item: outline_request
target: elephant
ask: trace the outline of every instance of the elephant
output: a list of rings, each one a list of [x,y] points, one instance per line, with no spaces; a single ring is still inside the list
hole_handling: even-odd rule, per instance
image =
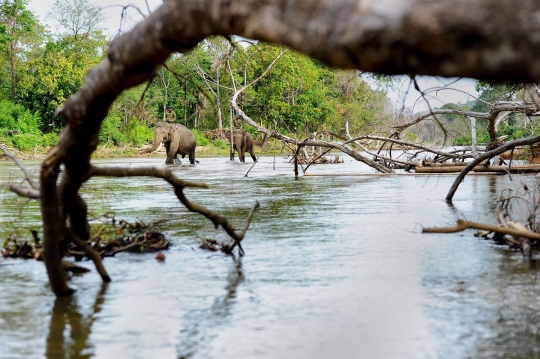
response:
[[[195,159],[196,138],[192,131],[183,125],[164,122],[158,122],[155,127],[154,132],[154,141],[151,148],[141,151],[140,154],[144,154],[151,153],[157,150],[161,146],[162,142],[165,146],[167,154],[166,164],[171,165],[176,163],[181,165],[181,162],[176,155],[181,154],[183,159],[187,154],[191,164],[199,163]]]
[[[254,151],[254,141],[252,135],[242,129],[235,129],[233,132],[233,142],[234,146],[231,155],[231,160],[234,160],[234,151],[236,150],[238,153],[240,162],[245,162],[245,152],[249,152],[254,162],[256,162],[256,159]]]

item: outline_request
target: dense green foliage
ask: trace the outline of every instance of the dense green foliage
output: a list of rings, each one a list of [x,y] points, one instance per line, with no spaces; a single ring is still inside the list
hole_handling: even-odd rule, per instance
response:
[[[153,140],[153,123],[162,120],[167,106],[172,106],[177,115],[176,120],[194,130],[199,145],[207,145],[212,138],[216,147],[228,147],[225,141],[219,139],[215,142],[216,129],[229,129],[233,115],[230,105],[231,97],[235,90],[259,77],[280,52],[285,52],[263,79],[252,86],[239,99],[240,106],[256,121],[269,128],[276,126],[279,131],[301,137],[319,130],[329,130],[343,135],[347,121],[352,134],[373,133],[391,121],[385,92],[371,89],[357,72],[332,69],[305,56],[278,46],[261,43],[245,47],[217,36],[205,41],[189,54],[170,57],[166,68],[159,70],[150,82],[124,92],[113,105],[109,115],[103,123],[99,139],[102,146],[140,146]],[[35,15],[28,8],[27,0],[5,0],[0,7],[0,79],[0,142],[25,152],[53,145],[65,122],[55,115],[55,110],[79,89],[89,68],[98,63],[105,54],[107,39],[99,28],[99,22],[103,17],[99,8],[85,0],[57,0],[50,16],[58,22],[58,32],[52,33],[39,23]],[[256,135],[256,131],[245,126],[247,130]]]

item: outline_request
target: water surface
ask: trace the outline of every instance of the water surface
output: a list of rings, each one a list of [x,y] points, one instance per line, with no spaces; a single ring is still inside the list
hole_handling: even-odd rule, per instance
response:
[[[43,263],[17,260],[0,260],[0,358],[494,358],[528,358],[540,356],[538,262],[524,263],[520,254],[473,237],[471,232],[441,235],[421,233],[421,227],[453,224],[458,214],[468,219],[495,223],[492,205],[501,190],[531,180],[530,176],[468,176],[458,191],[451,207],[443,200],[455,177],[449,176],[340,176],[352,173],[374,174],[372,170],[348,158],[344,164],[312,166],[308,173],[336,175],[293,178],[293,166],[280,156],[263,158],[246,179],[244,175],[252,164],[230,163],[226,157],[201,158],[201,164],[171,167],[180,178],[205,181],[211,189],[186,189],[187,197],[226,216],[240,228],[255,199],[261,203],[243,245],[247,255],[240,258],[198,250],[198,236],[226,240],[223,230],[216,231],[208,220],[183,208],[166,182],[150,178],[124,179],[91,179],[81,191],[95,216],[112,209],[118,219],[151,221],[164,218],[171,219],[161,227],[173,244],[164,263],[155,262],[154,256],[123,253],[103,261],[114,282],[104,286],[95,272],[70,278],[70,285],[78,290],[72,298],[55,299],[49,288]],[[19,171],[9,162],[0,162],[0,235],[3,240],[13,228],[40,226],[37,203],[22,200],[7,191],[6,183],[21,181]],[[98,165],[163,166],[163,158],[97,160]],[[28,167],[35,172],[40,164],[29,162]],[[80,264],[92,268],[91,262],[84,261]]]

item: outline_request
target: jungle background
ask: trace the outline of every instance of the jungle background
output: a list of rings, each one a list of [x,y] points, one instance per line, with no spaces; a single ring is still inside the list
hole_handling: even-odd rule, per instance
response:
[[[109,40],[100,26],[103,20],[102,9],[85,0],[56,2],[50,13],[57,25],[54,29],[42,25],[25,0],[4,0],[0,7],[0,142],[20,155],[39,156],[56,144],[59,132],[65,125],[64,121],[55,115],[55,110],[81,87],[86,72],[102,59]],[[227,139],[220,130],[229,128],[233,114],[229,102],[237,84],[248,83],[261,74],[281,50],[280,46],[263,43],[251,43],[243,39],[215,37],[204,41],[193,51],[186,55],[178,54],[169,59],[166,66],[156,73],[150,83],[125,91],[113,105],[100,134],[100,153],[109,156],[135,155],[143,145],[152,141],[154,123],[163,119],[165,108],[172,106],[177,115],[177,122],[184,124],[196,134],[199,148],[210,154],[229,152]],[[343,136],[347,122],[352,135],[387,134],[392,125],[406,121],[415,114],[391,103],[387,93],[400,79],[332,68],[289,49],[264,80],[249,88],[238,103],[263,126],[299,138],[306,136],[315,131],[329,131]],[[462,115],[440,115],[438,119],[447,131],[446,135],[438,131],[438,123],[428,121],[408,130],[405,135],[408,140],[434,144],[466,145],[471,143],[469,123]],[[464,103],[446,103],[439,108],[478,111],[487,111],[489,103],[499,100],[514,100],[523,96],[519,87],[508,84],[496,85],[479,81],[476,89],[481,95]],[[528,118],[514,113],[498,129],[498,136],[507,135],[511,139],[538,133],[538,126]],[[485,124],[479,119],[478,143],[486,143],[488,138]],[[257,143],[263,141],[254,128],[245,127],[254,134]]]

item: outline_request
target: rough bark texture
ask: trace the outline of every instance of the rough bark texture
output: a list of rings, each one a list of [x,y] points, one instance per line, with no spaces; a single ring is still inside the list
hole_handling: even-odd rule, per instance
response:
[[[89,175],[91,154],[96,149],[100,126],[112,103],[122,90],[139,84],[150,78],[173,51],[186,52],[210,35],[224,35],[235,34],[254,39],[282,43],[334,66],[391,74],[416,74],[475,77],[480,79],[540,82],[540,64],[537,60],[540,52],[540,25],[537,0],[522,0],[517,7],[515,0],[450,0],[437,2],[430,0],[331,0],[165,0],[163,5],[130,32],[115,39],[110,46],[107,58],[89,72],[81,90],[58,110],[58,114],[66,119],[68,124],[61,134],[58,146],[53,149],[42,165],[40,198],[44,227],[44,251],[45,261],[54,292],[59,296],[71,293],[63,275],[59,251],[63,242],[69,239],[66,218],[72,223],[83,221],[85,211],[77,199],[79,189]],[[356,152],[329,142],[324,145],[342,150],[354,157]],[[57,182],[61,163],[65,169],[62,183]],[[304,141],[302,145],[321,145],[321,141]],[[365,158],[357,158],[377,167]]]

